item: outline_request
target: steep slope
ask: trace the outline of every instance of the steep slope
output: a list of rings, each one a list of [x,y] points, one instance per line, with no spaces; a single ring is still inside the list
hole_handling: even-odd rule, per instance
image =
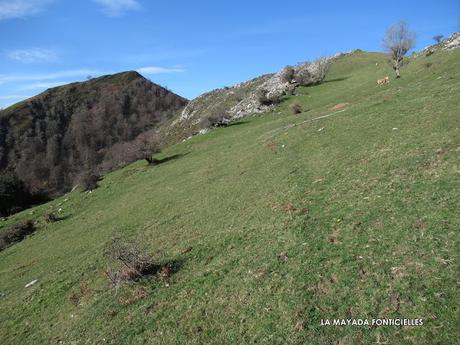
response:
[[[384,55],[359,52],[338,58],[325,84],[299,90],[298,95],[285,97],[273,112],[245,119],[228,128],[220,128],[166,149],[158,158],[170,158],[153,169],[140,161],[107,175],[93,194],[72,192],[48,204],[15,215],[0,225],[4,227],[24,219],[35,219],[41,227],[34,236],[0,252],[0,338],[4,344],[369,344],[457,344],[458,321],[459,217],[459,136],[460,49],[411,60],[399,79],[378,87],[376,80],[392,73]],[[155,277],[113,290],[104,274],[108,264],[103,254],[107,242],[116,234],[127,237],[139,237],[150,253],[162,261],[174,262],[177,270],[168,281]],[[322,327],[319,320],[336,318],[374,319],[381,318],[425,319],[423,327]],[[45,226],[42,216],[45,211],[61,209],[62,220]],[[295,116],[288,110],[293,102],[301,103],[303,111]],[[26,284],[36,280],[35,285],[25,288]]]
[[[185,99],[149,81],[136,72],[125,72],[96,78],[85,82],[71,84],[50,89],[39,95],[4,110],[0,112],[0,170],[14,170],[17,175],[34,192],[41,191],[54,196],[66,191],[73,186],[81,173],[86,169],[95,169],[101,173],[136,160],[136,151],[133,147],[135,141],[141,134],[148,138],[152,136],[148,131],[154,129],[180,111],[188,103]]]

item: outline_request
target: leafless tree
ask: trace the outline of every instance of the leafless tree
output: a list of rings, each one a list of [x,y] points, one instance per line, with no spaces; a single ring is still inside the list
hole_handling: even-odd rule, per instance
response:
[[[435,35],[433,38],[438,44],[442,39],[444,36],[442,35]]]
[[[162,144],[159,137],[150,132],[145,132],[137,137],[135,141],[136,141],[137,153],[139,159],[144,159],[150,164],[154,164],[155,160],[153,157],[153,155],[161,151]]]
[[[401,21],[391,26],[386,30],[385,35],[382,42],[383,46],[388,52],[390,56],[392,66],[396,74],[396,78],[400,78],[400,69],[402,66],[404,57],[409,50],[415,46],[415,33],[410,31],[406,22]]]

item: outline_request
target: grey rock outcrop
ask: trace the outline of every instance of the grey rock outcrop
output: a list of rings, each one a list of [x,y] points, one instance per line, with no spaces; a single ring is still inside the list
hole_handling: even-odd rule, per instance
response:
[[[214,90],[204,94],[191,101],[183,110],[179,117],[171,124],[174,126],[179,124],[193,126],[199,124],[204,118],[219,117],[224,117],[229,120],[239,119],[251,114],[267,112],[273,110],[274,104],[262,104],[258,96],[263,89],[268,99],[276,99],[288,94],[292,94],[299,83],[294,80],[290,82],[283,81],[282,74],[282,69],[276,73],[264,75],[246,82],[240,83],[233,86]],[[305,71],[312,76],[310,84],[315,84],[323,79],[317,77],[320,72],[320,63],[330,59],[323,59],[312,62],[305,62],[294,66],[295,73]]]
[[[452,34],[452,35],[438,43],[437,44],[426,47],[420,52],[414,55],[419,56],[428,56],[432,54],[437,51],[444,50],[452,50],[460,47],[460,32],[456,32]]]

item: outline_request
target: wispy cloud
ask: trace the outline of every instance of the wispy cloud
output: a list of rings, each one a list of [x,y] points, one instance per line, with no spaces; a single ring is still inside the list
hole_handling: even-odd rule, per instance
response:
[[[157,74],[172,73],[183,72],[186,70],[180,66],[169,68],[166,67],[150,66],[140,68],[136,71],[142,74]]]
[[[47,49],[37,48],[30,49],[26,49],[10,50],[5,51],[5,54],[10,60],[17,61],[24,63],[49,62],[57,61],[59,55],[55,51]]]
[[[23,87],[22,89],[27,89],[51,87],[61,85],[69,82],[56,81],[46,82],[52,80],[74,78],[85,78],[89,76],[98,76],[104,74],[109,74],[113,72],[102,71],[91,69],[77,69],[73,70],[68,70],[60,71],[44,74],[0,74],[0,84],[19,82],[37,82]],[[148,75],[151,74],[155,74],[176,73],[185,71],[184,66],[179,66],[168,67],[148,66],[137,69],[137,72]]]
[[[133,10],[138,10],[142,7],[137,0],[93,0],[97,3],[102,6],[102,9],[105,14],[112,17],[117,17],[123,15],[125,12]]]
[[[28,99],[29,98],[33,96],[29,95],[0,95],[0,110],[4,109],[22,100]]]
[[[71,83],[70,81],[57,81],[55,82],[39,82],[26,85],[20,88],[20,90],[29,90],[42,89],[46,89],[63,85]]]
[[[0,100],[5,100],[22,99],[28,98],[31,96],[23,95],[5,95],[1,96],[0,94]]]
[[[42,11],[46,4],[47,5],[54,0],[0,0],[0,21],[9,19],[25,17],[29,16],[34,15]]]
[[[83,77],[90,76],[98,75],[101,73],[97,70],[85,69],[79,69],[75,70],[70,70],[60,71],[52,73],[46,74],[14,75],[10,75],[0,74],[0,83],[14,82],[23,81],[36,81],[51,80],[63,78]]]

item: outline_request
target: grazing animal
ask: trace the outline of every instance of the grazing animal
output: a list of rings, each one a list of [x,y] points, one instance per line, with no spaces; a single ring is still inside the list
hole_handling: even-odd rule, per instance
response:
[[[377,81],[377,85],[383,85],[387,83],[389,83],[389,78],[387,75],[386,77],[382,79],[378,79]]]

